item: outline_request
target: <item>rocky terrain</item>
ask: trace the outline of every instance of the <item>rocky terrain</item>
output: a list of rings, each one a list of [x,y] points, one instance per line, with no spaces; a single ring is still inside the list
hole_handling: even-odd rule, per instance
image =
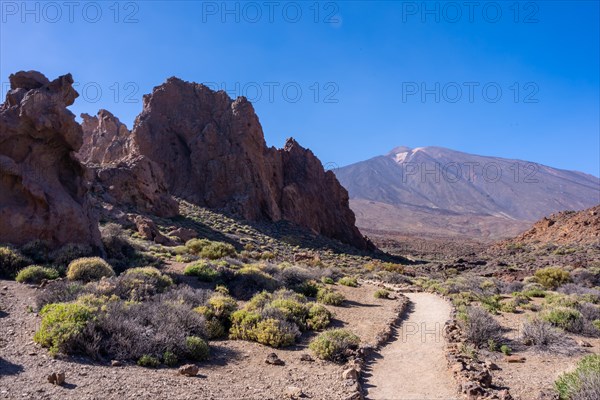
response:
[[[525,230],[533,222],[550,213],[566,210],[580,210],[600,203],[600,180],[596,177],[574,171],[565,171],[526,161],[474,155],[438,147],[423,147],[412,149],[400,146],[385,155],[337,169],[336,176],[350,193],[351,205],[356,214],[358,227],[369,231],[384,231],[389,235],[409,233],[415,235],[490,239],[509,238]]]

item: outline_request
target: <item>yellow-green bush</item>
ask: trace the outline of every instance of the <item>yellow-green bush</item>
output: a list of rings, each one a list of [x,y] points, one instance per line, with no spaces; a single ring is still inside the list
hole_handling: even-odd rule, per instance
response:
[[[32,262],[23,256],[17,251],[9,247],[4,246],[0,246],[0,276],[10,277],[11,278],[15,276],[19,270],[25,267]]]
[[[537,270],[534,275],[537,282],[545,288],[550,289],[554,289],[563,284],[571,281],[570,273],[558,267],[548,267]]]
[[[162,358],[164,364],[170,367],[173,367],[177,365],[179,361],[177,355],[174,353],[169,351],[165,351]]]
[[[351,277],[345,276],[347,277],[342,277],[342,278],[338,280],[338,284],[345,286],[353,287],[357,287],[358,285],[357,279],[355,277]]]
[[[317,357],[326,360],[337,361],[341,361],[345,359],[345,354],[348,349],[356,349],[360,343],[360,338],[354,334],[344,329],[333,329],[322,333],[310,343],[309,347]]]
[[[127,275],[142,275],[151,278],[156,281],[157,288],[161,291],[172,285],[174,283],[171,277],[160,272],[156,267],[140,267],[128,269],[125,273]]]
[[[317,295],[317,301],[324,304],[338,306],[342,304],[345,299],[343,295],[340,293],[328,288],[319,288]]]
[[[215,270],[212,266],[205,262],[198,262],[187,266],[184,271],[184,275],[191,276],[196,276],[201,281],[207,282],[211,282],[215,280],[219,277],[219,272]]]
[[[55,355],[59,352],[65,352],[71,340],[81,333],[90,320],[94,318],[94,308],[89,306],[77,303],[56,303],[45,305],[39,313],[42,318],[40,329],[34,334],[34,341],[45,347],[48,347],[51,354]]]
[[[144,355],[137,360],[137,365],[147,368],[157,368],[160,364],[160,360],[156,357],[149,355]]]
[[[260,314],[251,311],[243,310],[238,310],[231,315],[230,339],[247,340],[255,340],[255,331],[256,325],[260,322],[261,318]]]
[[[558,307],[547,310],[543,315],[543,319],[558,327],[570,332],[580,333],[583,328],[583,323],[584,323],[582,314],[578,311],[574,309],[566,307]]]
[[[315,330],[323,330],[330,324],[332,316],[331,312],[328,309],[321,305],[316,303],[307,303],[308,311],[308,316],[306,320],[306,324],[308,329]]]
[[[222,242],[213,242],[206,239],[192,239],[186,243],[186,247],[191,253],[201,256],[199,257],[207,258],[213,260],[221,258],[228,256],[233,256],[236,252],[234,247],[230,244]]]
[[[210,356],[210,349],[208,345],[202,338],[195,336],[190,336],[186,338],[186,349],[189,356],[192,360],[199,361],[207,360]]]
[[[21,269],[15,278],[17,282],[23,283],[27,283],[38,284],[45,280],[51,280],[56,279],[60,276],[57,270],[53,268],[50,268],[34,265]]]
[[[382,299],[389,299],[390,297],[390,291],[385,289],[379,289],[375,291],[374,296],[375,298]]]
[[[89,258],[82,258],[72,261],[69,265],[67,272],[67,278],[70,280],[82,281],[87,282],[100,280],[103,277],[111,277],[115,275],[114,271],[108,263],[102,259],[97,257],[91,257]]]
[[[555,383],[555,387],[559,394],[560,400],[587,399],[598,398],[600,391],[600,355],[588,355],[581,360],[574,371],[562,374]]]
[[[236,301],[232,297],[225,295],[219,294],[215,294],[208,300],[208,304],[214,314],[215,317],[219,318],[228,319],[236,311],[238,306]]]
[[[288,346],[294,344],[297,336],[299,336],[299,332],[295,325],[287,323],[283,321],[271,318],[267,318],[259,322],[254,329],[254,335],[256,342],[276,348]]]

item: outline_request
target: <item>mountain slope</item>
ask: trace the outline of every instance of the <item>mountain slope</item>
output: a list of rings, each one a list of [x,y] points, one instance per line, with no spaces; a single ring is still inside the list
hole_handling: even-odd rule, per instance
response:
[[[438,147],[425,147],[413,149],[399,147],[384,155],[338,169],[336,174],[341,183],[348,189],[359,227],[394,232],[450,235],[481,236],[493,238],[511,236],[524,229],[528,223],[554,212],[569,209],[583,209],[600,203],[600,182],[598,178],[579,172],[561,170],[525,161],[475,155]]]

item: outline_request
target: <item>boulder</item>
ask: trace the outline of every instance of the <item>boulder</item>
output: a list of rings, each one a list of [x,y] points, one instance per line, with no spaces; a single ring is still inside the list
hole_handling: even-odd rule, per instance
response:
[[[49,383],[56,385],[60,385],[64,384],[65,380],[65,376],[66,377],[64,372],[52,372],[47,378]]]
[[[67,109],[79,94],[73,89],[73,77],[69,74],[63,75],[51,82],[39,72],[32,71],[26,72],[21,71],[10,76],[11,90],[7,93],[6,100],[0,107],[0,242],[22,245],[34,239],[40,239],[48,242],[54,247],[70,243],[89,244],[97,248],[101,246],[98,220],[89,195],[86,182],[88,174],[86,169],[73,155],[81,148],[83,133],[73,114]]]
[[[199,371],[199,367],[193,364],[187,364],[182,366],[178,369],[178,373],[185,376],[192,377],[197,375]]]

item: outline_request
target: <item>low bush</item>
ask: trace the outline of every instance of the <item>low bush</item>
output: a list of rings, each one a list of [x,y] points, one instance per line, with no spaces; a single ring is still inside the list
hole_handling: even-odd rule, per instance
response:
[[[321,279],[321,281],[323,284],[327,284],[331,285],[335,284],[335,281],[330,277],[323,276]]]
[[[270,292],[274,291],[281,286],[279,282],[270,275],[256,266],[250,265],[252,266],[246,266],[229,274],[224,274],[223,278],[226,282],[231,294],[236,298],[245,300],[250,298],[255,294],[266,290]]]
[[[37,239],[29,242],[20,248],[22,254],[30,259],[36,263],[45,264],[49,262],[50,260],[49,256],[51,252],[51,247],[49,242],[42,240]]]
[[[144,355],[138,359],[137,364],[138,365],[147,368],[156,368],[161,365],[160,364],[160,360],[156,357],[154,357],[150,355]]]
[[[506,313],[516,313],[517,311],[517,301],[513,299],[500,303],[500,311]]]
[[[203,361],[209,359],[210,355],[210,349],[208,345],[202,338],[195,336],[189,336],[185,338],[186,349],[187,353],[190,358],[195,361]]]
[[[307,304],[308,310],[308,316],[306,320],[306,324],[308,329],[315,330],[322,330],[326,328],[331,322],[332,315],[330,311],[322,305],[314,303]]]
[[[505,355],[507,355],[507,356],[512,354],[512,349],[507,345],[503,345],[500,347],[500,351]]]
[[[374,296],[375,298],[382,299],[389,299],[391,294],[389,290],[383,289],[379,289],[375,291]]]
[[[560,335],[550,323],[536,316],[523,323],[521,331],[521,336],[524,344],[530,346],[534,346],[540,349],[544,350],[548,349],[557,344],[561,341]]]
[[[269,318],[259,321],[254,330],[254,340],[262,344],[276,348],[288,346],[295,343],[296,338],[300,336],[300,332],[298,328],[295,324],[289,322],[271,318]]]
[[[333,329],[321,333],[310,343],[309,347],[318,358],[338,362],[344,362],[348,356],[348,350],[356,350],[360,343],[360,338],[349,331],[342,329]]]
[[[158,293],[160,293],[174,284],[173,279],[167,275],[163,274],[157,268],[153,267],[139,267],[128,269],[125,273],[126,276],[131,276],[140,278],[150,284],[156,288]]]
[[[0,246],[0,276],[9,278],[13,278],[21,269],[32,263],[32,262],[21,254],[16,250],[10,247],[4,246]]]
[[[34,265],[21,269],[15,278],[17,282],[22,283],[38,284],[45,280],[51,280],[56,279],[60,276],[57,270],[53,268],[50,268]]]
[[[548,267],[537,270],[534,275],[537,282],[547,289],[554,289],[562,285],[571,281],[570,274],[566,271],[558,267]]]
[[[345,286],[353,287],[357,287],[358,285],[357,279],[354,277],[344,277],[338,280],[338,284]]]
[[[244,310],[238,310],[231,315],[231,319],[230,338],[233,339],[253,341],[255,340],[255,329],[257,325],[261,320],[261,315],[255,312]]]
[[[219,277],[219,273],[212,266],[205,262],[198,262],[187,266],[184,271],[184,275],[191,276],[196,276],[200,281],[209,282],[215,281]]]
[[[97,257],[93,257],[89,258],[81,258],[71,262],[67,270],[67,279],[74,281],[80,281],[87,282],[99,280],[103,277],[111,277],[115,275],[114,271],[108,263],[102,259]]]
[[[498,343],[502,341],[501,327],[487,311],[478,307],[467,307],[464,314],[460,315],[459,321],[465,333],[467,340],[478,347],[482,347],[491,339]]]
[[[213,242],[206,239],[192,239],[186,243],[186,247],[190,253],[195,254],[201,257],[213,260],[229,256],[234,256],[236,253],[235,248],[231,244],[220,242]]]
[[[86,326],[94,317],[94,308],[85,305],[74,303],[57,303],[44,306],[40,312],[42,319],[40,329],[34,334],[34,341],[45,347],[48,347],[51,354],[55,355],[59,352],[67,352],[73,345],[73,341],[83,330]]]
[[[345,300],[344,296],[340,293],[333,290],[329,288],[320,288],[317,293],[317,297],[316,298],[318,302],[329,305],[340,306],[343,302]]]
[[[578,333],[582,332],[584,324],[583,323],[583,317],[581,313],[575,309],[564,307],[558,307],[547,310],[543,315],[543,318],[554,326],[558,327],[566,331],[574,333]]]
[[[164,351],[162,359],[164,364],[170,367],[174,367],[178,364],[179,360],[177,356],[172,352],[168,351]]]
[[[491,296],[483,296],[479,299],[483,308],[489,312],[493,314],[498,314],[501,308],[501,304],[500,301],[501,297],[498,295],[495,295]]]
[[[555,387],[559,394],[560,400],[595,400],[600,398],[600,355],[588,355],[581,360],[574,371],[562,374],[555,383]]]

